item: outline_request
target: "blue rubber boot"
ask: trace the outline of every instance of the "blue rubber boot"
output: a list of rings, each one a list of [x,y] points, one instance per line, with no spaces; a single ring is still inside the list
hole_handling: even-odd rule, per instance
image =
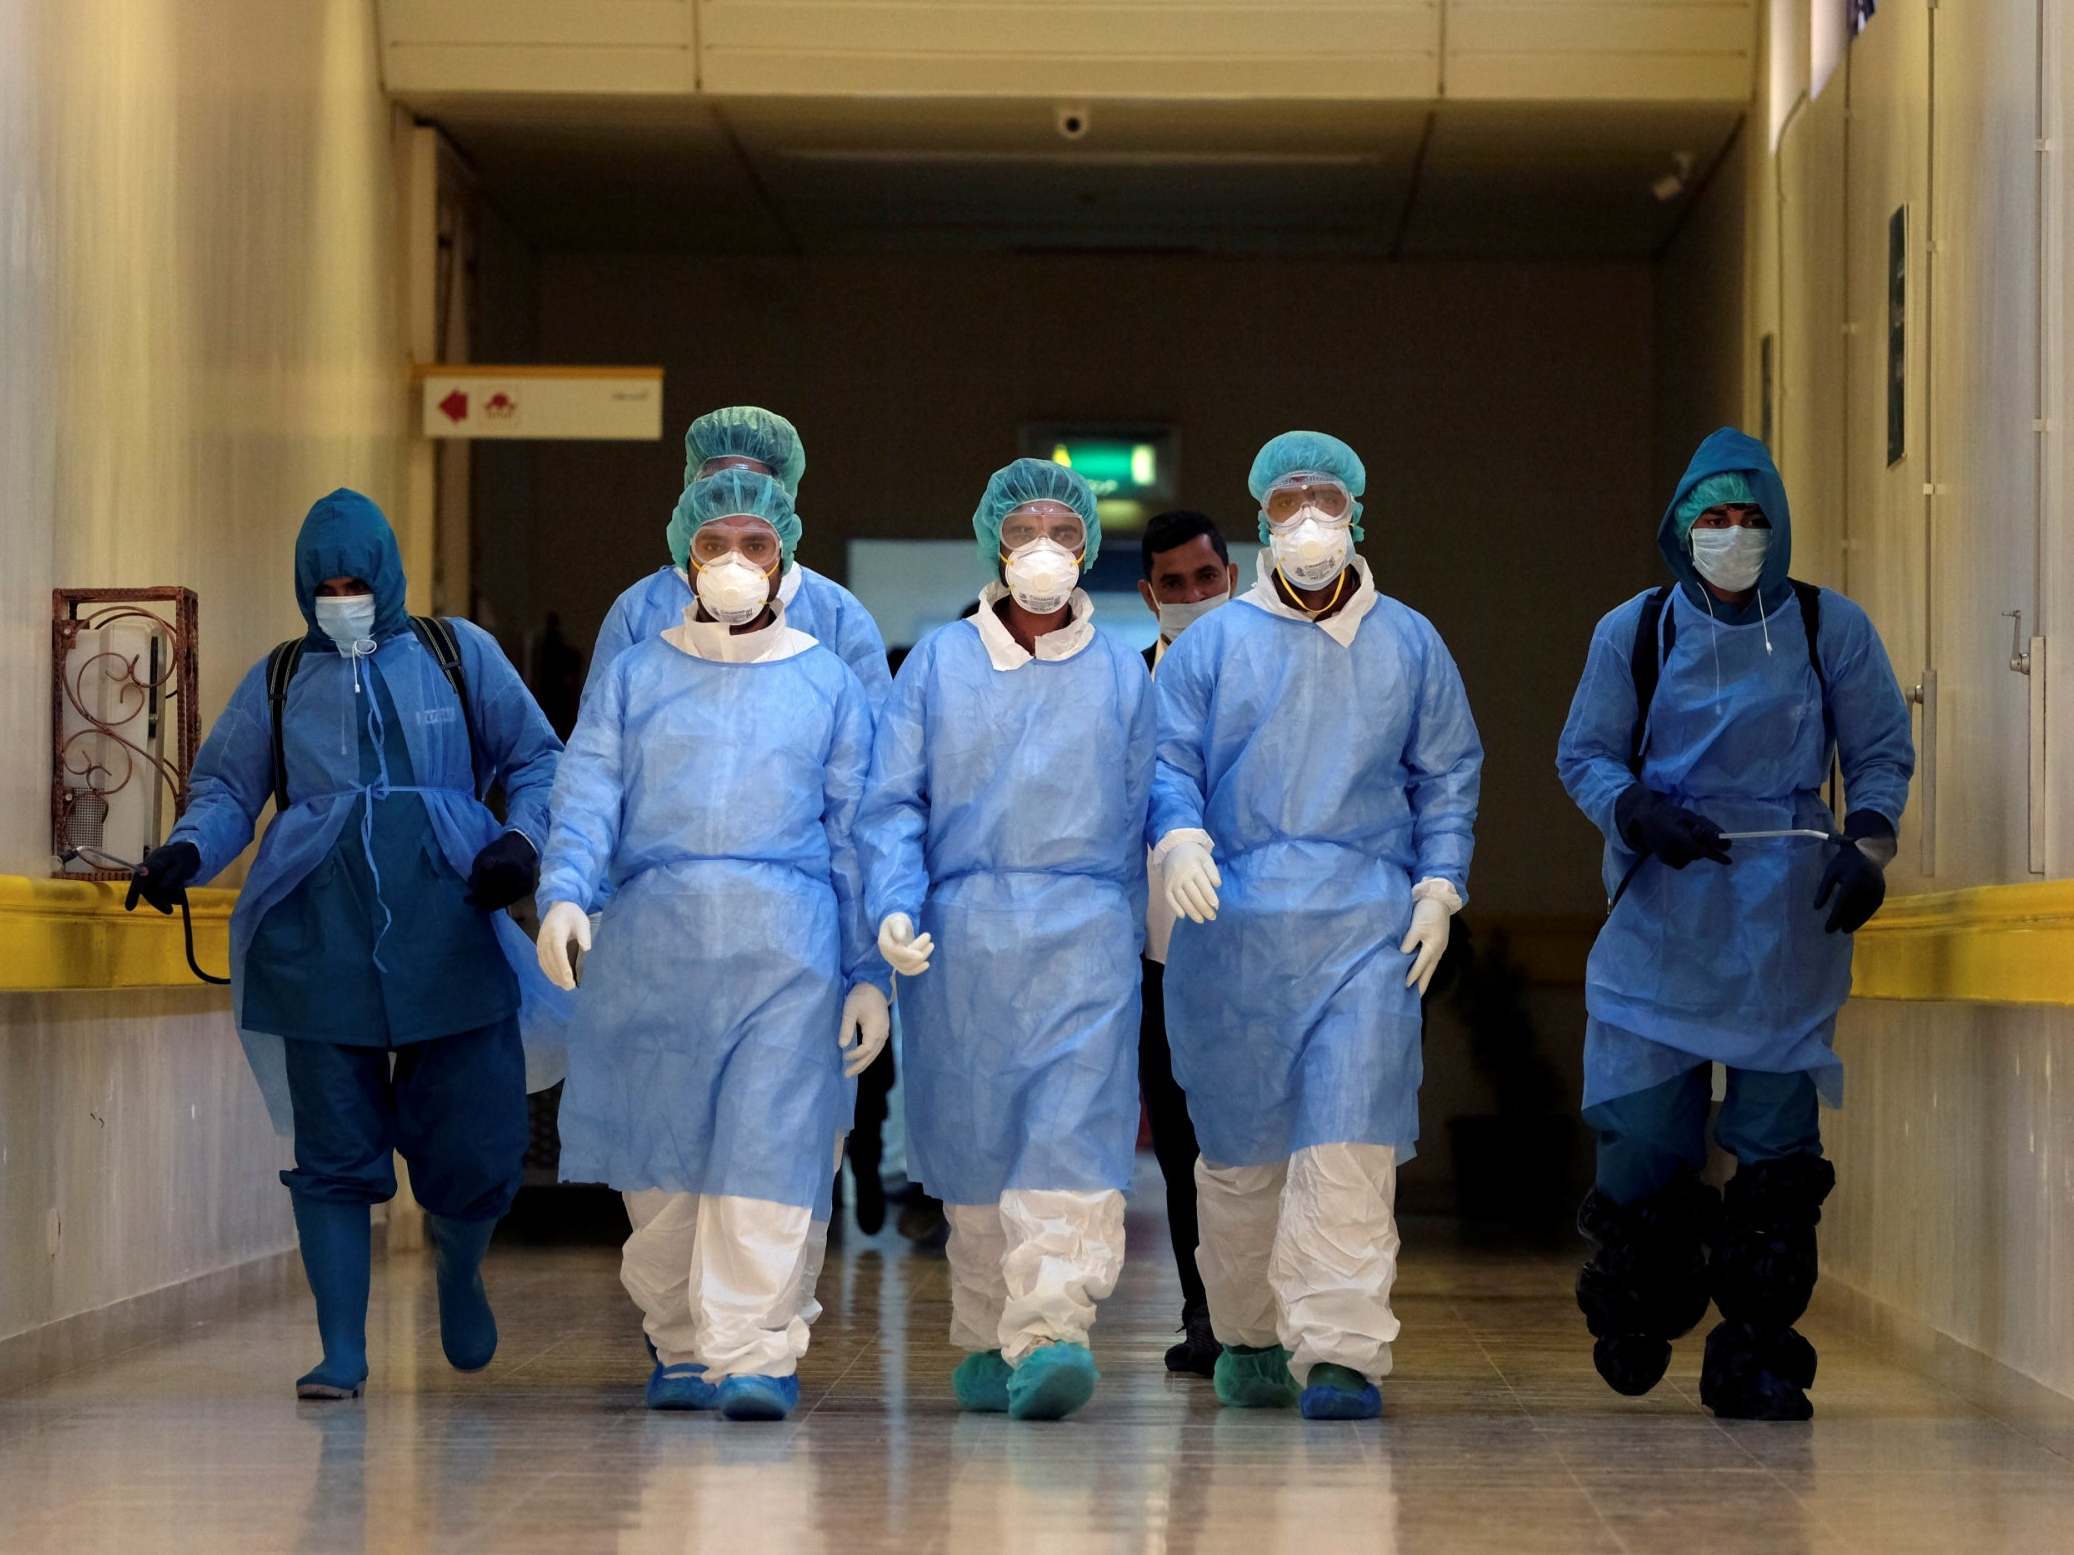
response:
[[[1326,1363],[1312,1366],[1299,1402],[1303,1418],[1315,1420],[1357,1420],[1378,1418],[1381,1413],[1381,1395],[1378,1387],[1350,1368]]]
[[[428,1234],[434,1246],[442,1348],[451,1366],[464,1373],[480,1370],[490,1363],[498,1345],[498,1332],[481,1276],[481,1265],[496,1225],[495,1220],[470,1221],[427,1215]]]
[[[718,1385],[717,1406],[722,1416],[730,1421],[775,1421],[784,1419],[798,1404],[799,1385],[796,1374],[780,1378],[757,1375],[739,1375],[726,1378]]]
[[[716,1408],[718,1390],[706,1377],[707,1367],[698,1363],[681,1363],[666,1367],[658,1361],[647,1385],[644,1401],[648,1409],[662,1411],[706,1411]]]
[[[1035,1350],[1014,1368],[1008,1380],[1009,1415],[1016,1420],[1061,1420],[1085,1405],[1093,1395],[1099,1375],[1093,1357],[1084,1345],[1056,1342]]]
[[[339,1400],[359,1397],[368,1374],[365,1333],[371,1274],[370,1211],[365,1203],[338,1202],[291,1194],[306,1275],[316,1302],[319,1333],[325,1357],[320,1365],[296,1381],[297,1398],[310,1400]]]
[[[1280,1345],[1260,1347],[1224,1345],[1214,1365],[1213,1388],[1221,1404],[1237,1408],[1290,1408],[1298,1402],[1299,1389],[1289,1369],[1291,1353]]]
[[[961,1411],[983,1413],[1006,1413],[1010,1407],[1009,1385],[1012,1371],[998,1349],[968,1354],[954,1371],[952,1381],[954,1395]]]

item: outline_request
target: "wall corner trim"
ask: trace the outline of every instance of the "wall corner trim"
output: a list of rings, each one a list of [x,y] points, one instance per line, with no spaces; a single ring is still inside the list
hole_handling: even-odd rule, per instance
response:
[[[2074,1007],[2074,879],[1986,887],[1894,898],[1856,937],[1852,996],[1864,999],[1957,1002]]]
[[[124,885],[113,883],[0,875],[0,942],[7,950],[0,958],[0,993],[159,988],[204,989],[187,966],[180,915],[164,916],[141,905],[134,914],[123,911]],[[214,974],[228,971],[229,921],[238,893],[232,890],[190,890],[197,961]]]

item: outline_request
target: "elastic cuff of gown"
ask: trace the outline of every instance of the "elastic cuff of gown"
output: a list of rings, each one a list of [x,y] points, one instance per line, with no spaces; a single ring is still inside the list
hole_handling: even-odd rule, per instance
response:
[[[1411,895],[1414,902],[1429,900],[1437,901],[1446,907],[1451,915],[1459,913],[1465,905],[1465,899],[1452,881],[1436,876],[1421,879],[1413,889]]]
[[[1214,856],[1216,850],[1214,840],[1208,832],[1199,828],[1182,827],[1171,830],[1162,836],[1152,850],[1151,863],[1156,867],[1164,863],[1167,857],[1183,842],[1193,842],[1203,847]]]

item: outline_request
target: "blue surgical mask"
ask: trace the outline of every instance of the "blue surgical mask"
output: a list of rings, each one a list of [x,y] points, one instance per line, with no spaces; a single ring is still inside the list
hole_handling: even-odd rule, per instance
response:
[[[318,627],[335,643],[342,655],[368,651],[360,645],[372,643],[377,613],[374,595],[368,593],[342,596],[320,596],[313,603]]]

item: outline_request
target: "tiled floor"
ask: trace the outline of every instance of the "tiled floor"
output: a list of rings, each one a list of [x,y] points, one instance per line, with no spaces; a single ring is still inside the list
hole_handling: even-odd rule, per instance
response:
[[[958,1416],[949,1399],[945,1265],[887,1233],[832,1254],[799,1416],[780,1426],[731,1425],[710,1416],[651,1416],[639,1406],[646,1366],[609,1247],[499,1247],[489,1277],[505,1340],[489,1372],[459,1378],[440,1362],[427,1265],[409,1256],[377,1268],[371,1392],[358,1405],[296,1405],[288,1381],[315,1356],[307,1296],[298,1292],[39,1390],[0,1397],[0,1551],[696,1551],[741,1552],[1244,1551],[1246,1555],[1475,1551],[1670,1551],[1678,1555],[2074,1551],[2074,1462],[1870,1351],[1812,1327],[1824,1355],[1813,1426],[1718,1425],[1697,1407],[1695,1340],[1654,1396],[1623,1401],[1598,1383],[1569,1293],[1571,1255],[1478,1252],[1438,1226],[1410,1226],[1398,1307],[1404,1326],[1384,1422],[1352,1425],[1219,1410],[1206,1382],[1169,1378],[1159,1364],[1176,1304],[1156,1194],[1138,1194],[1129,1230],[1134,1256],[1096,1334],[1103,1387],[1085,1415],[1057,1426]]]

